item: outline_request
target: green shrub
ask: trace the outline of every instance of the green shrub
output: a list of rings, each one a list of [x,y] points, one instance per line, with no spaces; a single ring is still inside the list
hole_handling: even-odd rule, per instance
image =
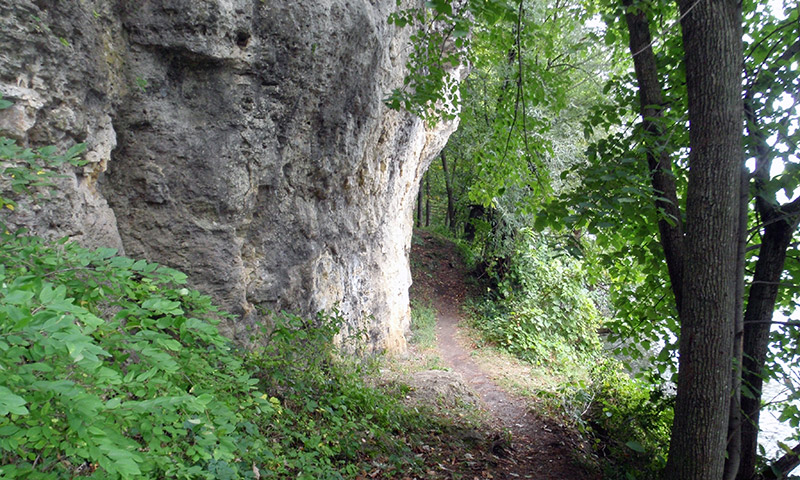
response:
[[[215,326],[222,315],[208,297],[184,287],[185,274],[156,264],[117,256],[112,249],[87,250],[65,241],[53,245],[34,237],[4,234],[0,248],[0,455],[2,478],[51,479],[85,476],[92,478],[254,478],[254,467],[268,478],[333,479],[352,478],[362,471],[362,464],[375,456],[384,458],[398,469],[416,469],[418,461],[406,446],[410,432],[427,428],[425,418],[403,407],[396,396],[367,384],[373,363],[342,356],[334,341],[342,323],[341,317],[321,315],[311,320],[287,314],[273,316],[262,333],[269,336],[267,345],[250,352],[237,351]]]
[[[209,298],[184,287],[185,274],[156,264],[117,256],[113,249],[86,250],[66,241],[50,244],[37,238],[5,233],[0,236],[0,371],[0,450],[5,478],[65,478],[87,474],[95,478],[171,477],[175,478],[232,478],[248,470],[266,441],[251,434],[275,414],[275,405],[256,389],[257,380],[251,377],[225,337],[220,335],[215,325],[219,314]]]
[[[517,246],[507,273],[498,279],[496,289],[490,297],[478,307],[474,322],[489,340],[521,358],[536,364],[554,364],[568,366],[581,362],[597,353],[600,345],[596,331],[602,320],[591,293],[583,284],[580,262],[550,247],[544,239],[524,230],[518,235]]]
[[[584,411],[582,425],[585,433],[592,439],[594,452],[600,458],[606,479],[658,479],[665,465],[673,417],[672,399],[648,383],[630,378],[618,361],[608,359],[596,363],[591,372],[591,385],[582,395],[591,399],[588,409]]]

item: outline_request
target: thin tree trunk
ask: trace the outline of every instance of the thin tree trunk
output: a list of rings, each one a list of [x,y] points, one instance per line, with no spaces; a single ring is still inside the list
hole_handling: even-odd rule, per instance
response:
[[[656,60],[651,46],[652,42],[646,11],[633,9],[631,0],[623,0],[622,4],[626,9],[625,17],[629,32],[629,47],[633,58],[639,90],[640,112],[642,119],[642,126],[647,136],[647,160],[651,175],[651,180],[656,198],[655,203],[656,208],[665,214],[658,220],[660,239],[665,255],[672,288],[676,303],[677,311],[680,312],[682,301],[684,250],[684,239],[683,224],[671,162],[670,153],[664,144],[663,128],[659,121],[663,118],[663,97]]]
[[[424,173],[420,181],[417,198],[416,223],[417,228],[422,227],[423,211],[423,184],[425,175]]]
[[[744,318],[744,332],[743,385],[752,395],[741,395],[741,403],[743,415],[742,432],[742,457],[738,478],[742,480],[749,480],[755,477],[757,460],[759,422],[763,381],[763,371],[768,351],[770,329],[779,287],[779,281],[783,272],[787,249],[797,228],[797,217],[790,223],[784,220],[774,220],[775,216],[784,214],[778,210],[761,218],[766,224],[758,261],[757,261]],[[757,204],[765,202],[761,199],[757,199]]]
[[[430,200],[431,195],[430,194],[430,175],[428,172],[425,177],[426,200],[425,209],[425,227],[430,227],[430,213],[431,209]]]
[[[732,325],[737,305],[737,243],[739,228],[739,188],[742,148],[743,109],[741,96],[742,34],[741,4],[735,0],[717,0],[713,1],[679,0],[685,57],[690,129],[689,177],[682,298],[679,370],[674,420],[669,453],[664,478],[668,480],[720,480],[724,470],[731,388],[731,366],[733,346]]]
[[[440,154],[443,169],[447,199],[446,226],[449,227],[452,232],[455,233],[454,219],[455,213],[454,199],[453,180],[452,175],[454,175],[455,165],[453,164],[449,170],[446,156],[444,150]]]
[[[737,303],[733,326],[733,358],[731,386],[731,402],[729,412],[727,454],[724,469],[723,480],[735,480],[738,474],[742,453],[742,421],[741,398],[743,347],[743,334],[745,257],[747,245],[747,229],[749,197],[749,172],[742,159],[740,171],[739,206],[739,227],[737,251],[736,294]]]
[[[745,98],[745,111],[748,134],[755,142],[756,166],[754,174],[756,197],[755,205],[764,226],[759,253],[744,315],[743,362],[742,383],[750,394],[741,396],[741,407],[743,417],[741,459],[737,480],[750,480],[755,478],[758,456],[758,438],[764,367],[768,350],[771,322],[774,313],[780,280],[784,270],[787,249],[800,222],[797,202],[781,206],[771,194],[769,199],[762,195],[769,180],[772,161],[766,137],[761,130],[751,103],[752,92],[748,92]]]
[[[800,465],[800,443],[792,449],[792,451],[785,454],[773,464],[766,468],[762,474],[764,480],[776,480],[780,478],[784,478],[796,468]]]

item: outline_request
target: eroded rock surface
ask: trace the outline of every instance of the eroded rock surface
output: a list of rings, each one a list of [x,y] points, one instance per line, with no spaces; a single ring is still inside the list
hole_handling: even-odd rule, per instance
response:
[[[66,172],[58,198],[33,215],[33,208],[10,219],[49,236],[69,235],[89,246],[116,246],[131,256],[142,257],[184,270],[195,286],[216,298],[242,320],[227,327],[229,334],[245,340],[260,307],[309,314],[337,307],[353,330],[367,330],[373,348],[403,350],[408,318],[408,248],[411,232],[411,210],[420,176],[455,127],[453,121],[428,130],[416,117],[386,109],[381,100],[402,81],[407,55],[407,33],[387,24],[386,19],[396,5],[395,0],[320,0],[315,2],[238,0],[166,0],[61,2],[56,0],[11,0],[0,5],[0,92],[16,106],[0,112],[0,133],[30,145],[88,143],[88,166]]]

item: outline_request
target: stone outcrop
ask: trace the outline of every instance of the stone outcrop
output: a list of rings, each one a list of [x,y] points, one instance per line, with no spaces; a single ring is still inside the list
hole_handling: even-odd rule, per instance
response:
[[[373,347],[402,351],[408,319],[408,248],[411,232],[411,210],[421,174],[455,127],[454,121],[429,129],[410,114],[388,110],[381,100],[402,81],[408,50],[408,33],[387,24],[386,19],[396,6],[395,0],[162,0],[116,1],[11,0],[0,5],[0,93],[16,105],[0,112],[0,133],[30,145],[88,143],[87,166],[63,172],[58,198],[36,211],[23,209],[7,220],[48,236],[68,235],[89,246],[115,246],[130,256],[145,258],[185,270],[194,286],[214,297],[242,320],[226,327],[229,334],[244,340],[261,307],[307,314],[337,307],[352,330],[366,330]]]

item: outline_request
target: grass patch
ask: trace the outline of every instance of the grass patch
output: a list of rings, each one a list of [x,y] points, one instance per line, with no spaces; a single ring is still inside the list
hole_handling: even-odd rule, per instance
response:
[[[423,349],[431,349],[436,347],[436,334],[435,329],[437,321],[437,312],[431,305],[424,305],[418,301],[412,301],[411,308],[411,332],[410,341],[414,344]]]

